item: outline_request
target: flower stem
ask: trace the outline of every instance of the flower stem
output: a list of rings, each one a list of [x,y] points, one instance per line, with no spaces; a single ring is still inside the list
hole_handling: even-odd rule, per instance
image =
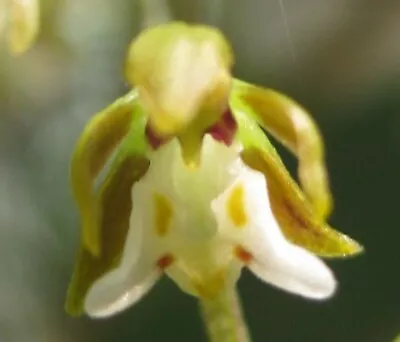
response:
[[[222,290],[218,296],[211,299],[200,299],[200,306],[204,322],[206,326],[210,341],[211,342],[251,342],[250,335],[249,335],[242,311],[238,294],[236,288]]]

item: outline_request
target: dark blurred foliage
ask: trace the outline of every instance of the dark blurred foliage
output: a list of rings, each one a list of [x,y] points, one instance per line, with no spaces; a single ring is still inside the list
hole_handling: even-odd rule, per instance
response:
[[[332,300],[322,303],[310,302],[272,289],[245,271],[239,285],[250,328],[255,341],[367,341],[380,342],[391,341],[400,328],[400,250],[400,226],[398,218],[400,157],[400,2],[368,0],[213,0],[205,1],[169,0],[175,18],[217,25],[224,31],[235,49],[237,77],[279,90],[293,97],[313,113],[322,130],[327,145],[327,159],[337,206],[331,221],[334,226],[360,240],[366,247],[365,255],[346,261],[329,261],[340,280],[340,290]],[[117,317],[107,320],[71,319],[63,311],[63,302],[78,242],[79,227],[77,215],[68,187],[68,162],[76,138],[89,117],[126,91],[122,70],[126,46],[141,27],[140,8],[134,0],[43,0],[43,30],[38,44],[26,55],[13,60],[4,50],[0,55],[0,342],[131,341],[205,341],[195,301],[182,293],[166,278],[138,305]],[[294,173],[296,164],[293,158],[282,150],[285,159]]]

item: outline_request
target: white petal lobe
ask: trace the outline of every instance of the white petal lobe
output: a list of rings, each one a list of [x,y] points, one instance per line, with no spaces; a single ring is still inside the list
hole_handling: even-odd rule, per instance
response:
[[[270,207],[267,186],[264,175],[244,166],[244,170],[232,185],[218,198],[213,202],[212,207],[218,220],[219,227],[221,234],[250,253],[252,257],[248,264],[249,268],[261,279],[284,290],[312,299],[322,299],[330,297],[335,291],[336,283],[333,275],[329,268],[316,256],[302,248],[294,245],[287,241],[283,235]],[[241,209],[246,217],[246,222],[244,226],[238,227],[230,211],[229,202],[238,186],[242,188],[243,193],[241,203],[243,207]]]
[[[319,300],[328,298],[333,295],[336,288],[336,282],[332,273],[326,265],[314,255],[299,247],[289,243],[282,251],[281,255],[265,255],[264,260],[260,254],[250,265],[250,269],[261,279],[277,287],[287,291],[307,298]]]
[[[96,317],[107,317],[118,313],[139,301],[152,287],[160,277],[161,273],[157,266],[157,260],[162,255],[162,251],[157,247],[152,238],[154,236],[147,231],[150,217],[148,213],[150,209],[148,205],[149,197],[147,186],[138,183],[137,189],[132,198],[134,204],[137,204],[132,211],[130,227],[127,237],[120,265],[94,283],[85,300],[85,310],[89,316]]]
[[[93,286],[88,295],[85,302],[85,310],[90,317],[103,318],[111,316],[121,312],[138,301],[149,291],[159,278],[160,275],[155,268],[153,272],[141,277],[137,275],[131,278],[122,276],[121,274],[111,272]]]

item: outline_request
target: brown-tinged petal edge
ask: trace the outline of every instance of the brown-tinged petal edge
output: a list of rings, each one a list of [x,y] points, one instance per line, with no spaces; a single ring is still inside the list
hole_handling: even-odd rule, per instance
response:
[[[284,95],[270,89],[264,89],[235,79],[232,95],[237,99],[237,106],[241,107],[255,119],[263,129],[269,132],[274,136],[298,157],[299,161],[299,165],[298,169],[300,182],[305,192],[314,208],[315,215],[319,215],[323,219],[329,216],[332,209],[332,199],[329,187],[327,173],[324,160],[324,149],[323,142],[317,127],[310,115],[298,104]]]
[[[149,160],[143,156],[133,155],[127,155],[119,160],[118,164],[105,180],[97,198],[102,213],[99,226],[102,240],[106,242],[103,246],[101,255],[98,257],[94,256],[81,246],[78,253],[76,265],[68,291],[65,307],[67,312],[71,315],[76,316],[82,314],[84,300],[87,292],[91,285],[100,277],[115,267],[119,264],[129,226],[129,222],[132,205],[131,194],[131,189],[134,183],[140,179],[146,172],[149,166]]]
[[[286,238],[293,243],[307,249],[316,254],[325,257],[347,257],[360,253],[363,249],[361,245],[349,237],[333,229],[316,215],[313,208],[296,183],[292,178],[282,163],[275,154],[265,152],[254,147],[250,147],[242,152],[242,159],[248,166],[263,173],[266,177],[272,210]]]
[[[101,244],[99,228],[99,219],[100,213],[94,190],[93,184],[100,171],[101,171],[112,153],[129,131],[131,126],[133,109],[137,95],[134,91],[115,101],[115,102],[92,118],[85,128],[78,141],[72,156],[70,167],[70,181],[74,197],[81,215],[82,229],[82,237],[83,245],[92,255],[99,256],[101,252]]]

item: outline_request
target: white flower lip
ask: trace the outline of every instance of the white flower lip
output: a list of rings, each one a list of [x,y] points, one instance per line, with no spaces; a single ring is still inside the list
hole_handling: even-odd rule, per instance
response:
[[[179,145],[175,138],[151,154],[151,164],[147,174],[132,189],[133,206],[130,227],[120,265],[97,281],[90,290],[85,301],[85,311],[92,317],[106,317],[117,313],[140,300],[151,288],[164,271],[182,290],[196,296],[211,296],[226,286],[233,286],[239,277],[241,268],[246,265],[260,279],[286,291],[308,298],[318,300],[330,297],[335,292],[336,282],[331,271],[318,257],[286,240],[270,208],[267,185],[264,175],[247,167],[240,159],[241,146],[234,144],[228,147],[206,136],[203,143],[201,164],[197,170],[188,169],[182,159]]]

